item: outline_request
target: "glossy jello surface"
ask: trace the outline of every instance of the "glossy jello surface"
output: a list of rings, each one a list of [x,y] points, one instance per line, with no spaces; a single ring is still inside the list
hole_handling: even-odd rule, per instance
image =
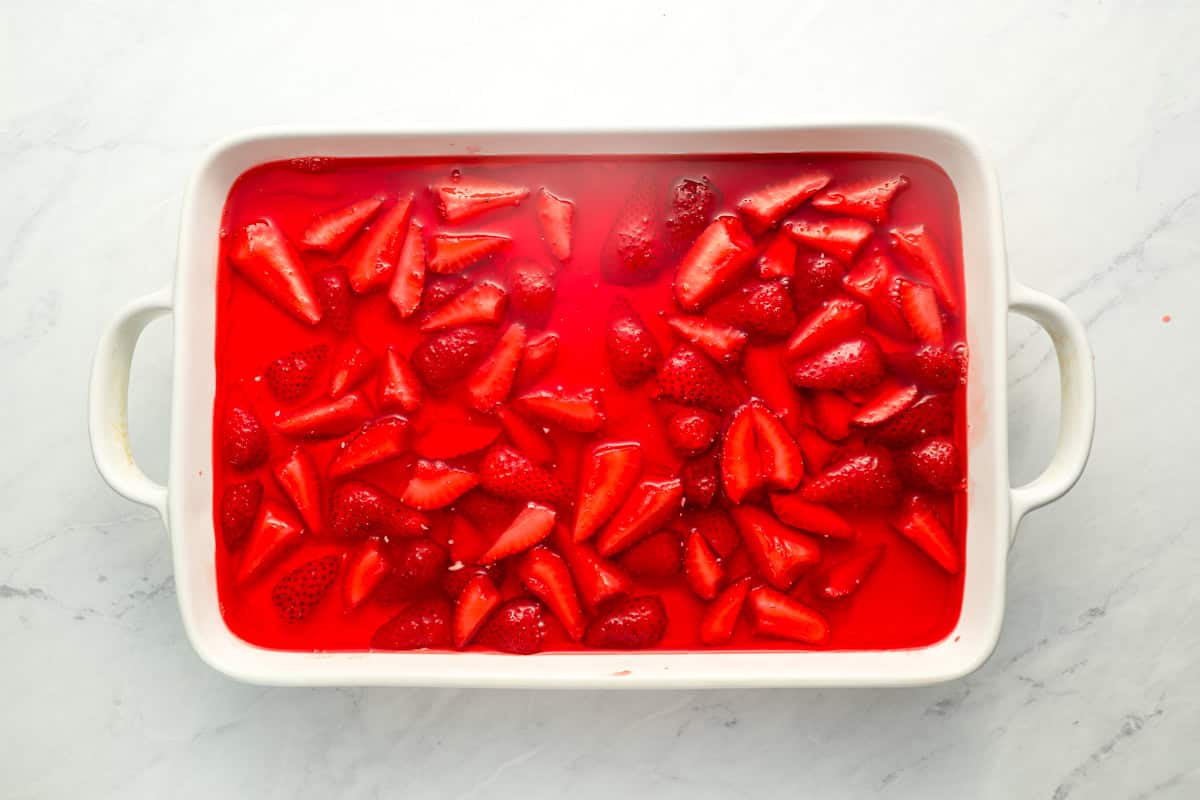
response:
[[[214,432],[214,542],[220,603],[230,630],[252,644],[287,650],[456,649],[526,652],[586,649],[898,649],[933,644],[952,630],[961,607],[966,503],[964,302],[957,199],[949,178],[930,162],[897,156],[784,154],[743,156],[340,160],[315,158],[261,165],[238,179],[225,206],[218,282]]]

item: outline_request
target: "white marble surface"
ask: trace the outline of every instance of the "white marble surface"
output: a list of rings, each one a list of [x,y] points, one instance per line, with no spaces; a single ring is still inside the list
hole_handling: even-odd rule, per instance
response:
[[[649,3],[490,2],[470,11],[458,3],[211,2],[8,0],[0,11],[0,686],[0,796],[13,798],[116,797],[585,797],[1190,798],[1200,796],[1200,544],[1196,498],[1197,317],[1200,309],[1200,6],[1189,2],[882,3],[872,11],[837,2],[716,4],[713,12]],[[1101,383],[1095,452],[1086,476],[1070,496],[1028,519],[1012,554],[1007,622],[996,654],[977,674],[951,685],[916,690],[602,693],[263,689],[235,684],[204,667],[187,645],[177,613],[166,540],[154,514],[116,497],[95,474],[86,443],[84,388],[97,332],[123,302],[170,280],[182,186],[204,146],[245,126],[295,123],[421,125],[774,122],[866,113],[944,116],[975,131],[1000,167],[1013,272],[1024,281],[1062,297],[1088,322]],[[1010,384],[1014,478],[1030,478],[1052,449],[1058,392],[1045,336],[1014,320]],[[136,454],[154,475],[165,472],[170,325],[151,328],[138,355],[131,408]]]

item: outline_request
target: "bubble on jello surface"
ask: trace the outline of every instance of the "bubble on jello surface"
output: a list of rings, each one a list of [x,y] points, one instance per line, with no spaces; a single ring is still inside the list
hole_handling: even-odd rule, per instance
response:
[[[451,169],[450,177],[452,181],[457,181],[461,180],[462,175],[462,171],[458,168]]]
[[[332,159],[325,157],[310,156],[291,159],[289,163],[292,167],[298,170],[311,173],[317,173],[326,170],[330,165]]]

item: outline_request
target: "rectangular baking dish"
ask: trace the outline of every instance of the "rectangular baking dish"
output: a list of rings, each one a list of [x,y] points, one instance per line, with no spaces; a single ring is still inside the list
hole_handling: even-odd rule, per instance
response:
[[[91,380],[90,425],[93,453],[101,474],[121,495],[159,510],[170,534],[178,599],[187,635],[202,660],[239,681],[274,685],[392,685],[397,686],[647,688],[922,685],[955,679],[977,669],[995,648],[1004,614],[1006,554],[1022,516],[1068,492],[1083,470],[1091,446],[1095,399],[1093,362],[1083,327],[1061,302],[1011,281],[1006,264],[998,186],[980,150],[965,134],[941,124],[860,123],[748,129],[532,132],[268,131],[247,133],[221,142],[207,152],[189,184],[183,207],[174,284],[128,304],[101,338]],[[254,647],[233,635],[223,620],[217,597],[212,512],[212,402],[215,384],[213,349],[219,230],[223,206],[234,180],[249,168],[265,162],[300,157],[761,153],[782,152],[894,153],[929,159],[946,171],[958,192],[961,220],[970,361],[967,393],[969,480],[963,604],[958,624],[946,639],[919,649],[886,651],[551,653],[523,656],[483,653],[382,652],[324,653],[281,652]],[[1026,486],[1010,488],[1008,474],[1006,395],[1007,315],[1013,310],[1046,328],[1056,348],[1062,383],[1062,410],[1058,448],[1045,472]],[[128,441],[126,414],[129,368],[136,340],[148,322],[167,313],[174,314],[174,375],[168,486],[150,482],[133,460]]]

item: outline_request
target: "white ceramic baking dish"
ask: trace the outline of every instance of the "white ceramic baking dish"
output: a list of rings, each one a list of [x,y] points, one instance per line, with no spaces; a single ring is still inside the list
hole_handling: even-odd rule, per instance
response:
[[[420,686],[645,688],[912,685],[951,680],[973,671],[986,660],[997,642],[1004,612],[1007,551],[1022,516],[1068,492],[1084,468],[1093,436],[1095,395],[1093,362],[1083,327],[1061,302],[1011,281],[1006,264],[999,193],[993,171],[970,138],[944,125],[869,123],[745,129],[564,132],[443,133],[302,131],[246,133],[218,144],[204,156],[188,188],[184,204],[174,285],[129,303],[100,340],[91,382],[90,425],[93,454],[102,476],[123,496],[159,510],[171,536],[177,594],[187,635],[203,660],[229,676],[254,683],[289,685],[415,685]],[[309,653],[272,651],[252,646],[233,635],[223,621],[217,595],[212,508],[212,399],[214,395],[214,327],[219,224],[228,191],[239,174],[262,162],[305,156],[359,157],[370,156],[741,153],[806,151],[904,153],[937,162],[951,177],[960,203],[970,364],[967,394],[969,474],[964,596],[961,616],[950,636],[930,646],[904,651],[563,653],[522,656],[476,653]],[[1007,315],[1011,310],[1030,318],[1048,330],[1057,352],[1062,384],[1059,445],[1048,467],[1032,483],[1012,489],[1008,476],[1006,396]],[[138,335],[151,320],[173,313],[175,361],[168,487],[149,480],[131,457],[125,409],[130,363]]]

